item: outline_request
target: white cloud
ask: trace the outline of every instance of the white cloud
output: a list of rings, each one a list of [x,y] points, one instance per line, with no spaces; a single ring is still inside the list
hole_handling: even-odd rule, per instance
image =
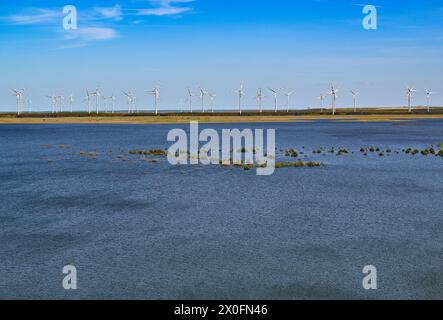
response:
[[[160,8],[146,9],[140,10],[138,11],[138,15],[149,15],[160,16],[175,15],[187,12],[193,10],[190,8],[169,7],[167,8]]]
[[[83,27],[76,30],[70,30],[65,33],[65,39],[70,40],[95,41],[106,40],[110,40],[118,37],[117,31],[111,28],[103,27]]]
[[[62,17],[62,13],[60,9],[60,11],[44,9],[33,9],[31,13],[27,14],[19,14],[8,16],[1,19],[11,24],[20,25],[27,25],[34,24],[47,23],[53,21],[54,19]]]
[[[97,12],[102,18],[116,20],[114,21],[119,21],[123,19],[122,14],[121,6],[120,5],[116,5],[112,7],[98,7],[94,9],[97,11]]]
[[[138,10],[138,15],[144,15],[163,16],[176,15],[188,12],[193,11],[192,7],[187,6],[173,5],[176,4],[182,4],[191,3],[196,0],[151,0],[150,3],[154,6],[158,6],[154,8],[142,9]]]

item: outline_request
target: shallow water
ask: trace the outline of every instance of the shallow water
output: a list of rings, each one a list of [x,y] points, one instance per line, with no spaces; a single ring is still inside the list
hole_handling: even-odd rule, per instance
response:
[[[443,121],[418,121],[404,123],[343,123],[327,122],[272,124],[201,125],[200,128],[277,128],[277,149],[295,148],[309,155],[304,159],[324,162],[325,167],[280,169],[271,177],[257,177],[254,171],[214,166],[170,166],[163,157],[159,163],[149,163],[127,153],[131,149],[167,148],[166,135],[173,125],[0,125],[0,202],[0,298],[57,298],[216,299],[270,299],[343,298],[382,299],[443,298],[443,157],[408,156],[401,152],[380,157],[376,154],[361,155],[360,147],[377,147],[395,150],[410,147],[420,149],[443,142]],[[78,291],[65,291],[62,287],[62,266],[74,264],[78,271]],[[371,264],[378,268],[378,291],[366,291],[362,289],[363,266]],[[346,148],[353,153],[345,156],[311,154],[313,149],[321,147],[328,149],[334,146]],[[96,157],[78,155],[81,149],[86,152],[97,151]],[[72,147],[60,148],[61,143]]]

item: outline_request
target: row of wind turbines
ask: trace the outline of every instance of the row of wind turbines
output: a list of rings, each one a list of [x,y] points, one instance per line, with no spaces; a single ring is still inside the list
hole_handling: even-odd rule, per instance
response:
[[[91,104],[92,100],[95,100],[95,113],[99,114],[102,105],[100,101],[103,101],[104,111],[107,112],[115,113],[116,101],[116,95],[104,96],[97,87],[95,91],[86,90],[86,94],[84,101],[86,104],[86,110],[90,115],[93,111]],[[50,95],[46,96],[51,102],[51,107],[52,113],[61,113],[65,111],[63,109],[65,100],[69,107],[69,111],[73,113],[73,108],[74,98],[72,94],[66,97],[62,95]],[[275,113],[279,111],[279,95],[283,94],[286,99],[286,112],[290,112],[290,100],[295,91],[286,92],[281,88],[267,88],[273,97]],[[336,103],[339,91],[332,83],[328,92],[319,96],[321,113],[325,112],[324,101],[327,97],[327,95],[331,95],[331,106],[332,114],[336,115]],[[201,106],[201,112],[206,112],[205,105],[205,96],[210,97],[210,111],[214,113],[215,107],[215,99],[217,95],[213,92],[204,90],[199,87],[199,95]],[[25,89],[11,89],[16,99],[18,115],[22,114],[24,109],[25,93]],[[136,113],[136,97],[133,91],[122,91],[127,100],[127,113]],[[159,112],[160,108],[161,88],[158,86],[151,90],[144,92],[154,97],[154,109],[156,116]],[[234,91],[238,96],[238,102],[239,114],[241,115],[243,111],[243,101],[246,95],[242,82],[239,89]],[[256,99],[260,113],[263,113],[263,101],[266,97],[262,88],[259,88],[254,98]],[[408,111],[412,113],[412,99],[417,90],[412,87],[407,87],[406,92],[408,107]],[[193,113],[193,98],[195,95],[189,87],[187,90],[187,100],[189,104],[189,112]],[[353,98],[353,107],[355,114],[357,111],[357,100],[359,92],[352,89],[350,92]],[[432,91],[425,88],[427,103],[427,111],[430,112]],[[25,100],[29,107],[29,112],[32,112],[32,101],[29,97]],[[180,111],[183,112],[183,108],[184,100],[182,99],[180,105]]]

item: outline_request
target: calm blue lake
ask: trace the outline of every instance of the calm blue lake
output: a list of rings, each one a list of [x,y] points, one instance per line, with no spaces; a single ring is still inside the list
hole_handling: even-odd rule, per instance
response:
[[[0,125],[0,298],[86,299],[309,299],[417,299],[443,298],[443,157],[405,154],[402,150],[411,147],[420,150],[443,143],[443,121],[415,121],[394,123],[349,123],[327,122],[268,124],[200,125],[201,128],[275,128],[277,149],[283,161],[284,149],[295,148],[302,159],[323,162],[323,168],[280,168],[272,176],[262,177],[240,168],[212,166],[172,166],[163,157],[147,157],[160,162],[150,162],[127,152],[132,149],[168,148],[166,137],[169,130],[176,127],[187,129],[187,125]],[[62,287],[62,267],[69,264],[75,265],[78,272],[78,291],[65,291]],[[378,271],[378,290],[366,291],[362,286],[364,265],[375,265]],[[333,153],[312,154],[315,148],[332,149],[347,148],[350,154],[339,156]],[[380,152],[364,155],[359,151],[363,147],[380,148]]]

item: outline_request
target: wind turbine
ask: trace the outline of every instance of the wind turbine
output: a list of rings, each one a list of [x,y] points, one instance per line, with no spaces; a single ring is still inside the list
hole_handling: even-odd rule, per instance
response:
[[[103,99],[105,112],[108,113],[108,99],[109,101],[110,97],[103,96],[102,99]]]
[[[205,112],[204,105],[204,96],[205,96],[207,92],[205,91],[201,88],[198,89],[200,89],[200,93],[201,107],[203,113]]]
[[[245,95],[243,84],[244,83],[242,83],[241,82],[240,89],[235,92],[238,93],[239,99],[239,112],[241,116],[242,113],[242,99]]]
[[[31,98],[28,98],[27,104],[28,103],[29,111],[31,114],[32,110],[32,106],[33,102]]]
[[[19,115],[22,113],[23,107],[23,101],[24,89],[18,90],[10,89],[14,92],[13,93],[12,95],[16,97],[17,111],[17,115]]]
[[[336,111],[336,101],[337,97],[338,89],[335,88],[333,84],[331,84],[331,91],[328,93],[331,95],[332,101],[332,115],[335,115]]]
[[[131,99],[131,109],[132,113],[137,112],[136,103],[136,98],[135,94],[131,91],[130,93]]]
[[[62,95],[58,96],[57,95],[56,99],[58,106],[59,112],[62,113],[63,111],[63,106],[64,96],[60,96]]]
[[[110,96],[111,101],[112,105],[112,113],[116,112],[115,111],[115,106],[116,98],[114,94],[111,95],[113,96]]]
[[[71,114],[73,111],[73,105],[74,99],[72,94],[70,94],[69,98],[68,96],[68,101],[70,109]]]
[[[295,92],[293,91],[289,92],[283,94],[286,96],[286,103],[287,111],[289,114],[290,104],[290,96]]]
[[[357,97],[359,94],[359,92],[351,90],[352,91],[350,91],[353,97],[353,101],[354,113],[358,112],[357,111]]]
[[[52,113],[55,113],[56,111],[56,105],[57,101],[55,96],[51,95],[48,95],[47,98],[48,98],[52,101],[51,102]]]
[[[21,113],[21,110],[22,96],[20,92],[13,90],[16,93],[12,94],[12,95],[16,97],[17,114],[18,115],[22,114]]]
[[[208,93],[208,94],[210,98],[211,102],[211,112],[214,112],[214,102],[216,95],[215,93],[211,92]]]
[[[434,93],[430,90],[428,89],[424,90],[426,91],[427,101],[427,111],[429,114],[430,110],[430,105],[431,95]]]
[[[131,113],[133,108],[133,98],[134,98],[131,92],[127,92],[129,93],[123,91],[123,94],[126,95],[127,99],[128,113]]]
[[[322,94],[317,98],[320,99],[321,104],[320,105],[320,109],[321,113],[323,113],[324,105],[323,107],[323,102],[326,97],[324,94]]]
[[[263,93],[263,92],[262,88],[259,88],[257,92],[257,94],[256,98],[258,102],[259,108],[259,112],[262,113],[262,102],[265,97]]]
[[[274,104],[275,112],[278,112],[278,94],[281,89],[277,89],[267,88],[273,93],[274,97]]]
[[[416,92],[416,89],[412,87],[409,87],[405,90],[407,90],[406,93],[408,101],[408,110],[410,114],[412,111],[412,97],[414,92]]]
[[[99,88],[96,88],[96,91],[91,94],[94,95],[96,99],[96,114],[99,114],[99,109],[101,93],[99,90]]]
[[[152,91],[147,91],[148,94],[152,94],[154,96],[155,102],[155,114],[158,115],[159,104],[160,100],[160,89],[159,87],[155,87]]]
[[[90,115],[91,111],[91,100],[90,102],[92,95],[93,97],[93,93],[90,93],[88,89],[86,89],[86,96],[87,106],[87,110]]]
[[[193,94],[189,88],[188,87],[189,106],[191,114],[193,112],[192,105],[192,100]]]

